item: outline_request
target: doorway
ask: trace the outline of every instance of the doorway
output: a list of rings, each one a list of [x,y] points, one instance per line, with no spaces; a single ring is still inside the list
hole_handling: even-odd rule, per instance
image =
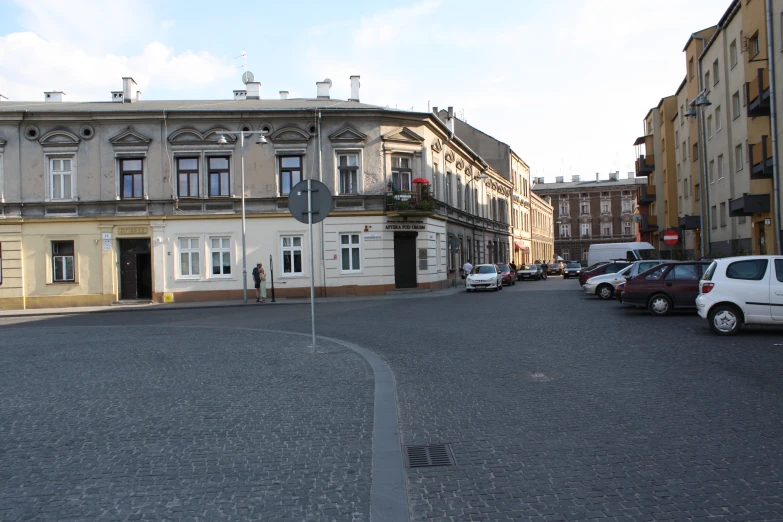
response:
[[[416,268],[416,242],[417,232],[395,232],[394,237],[394,261],[395,287],[400,289],[417,287]]]
[[[150,241],[147,237],[142,239],[119,239],[120,263],[120,299],[126,300],[141,299],[151,299],[152,295],[151,273],[152,269],[151,262]]]

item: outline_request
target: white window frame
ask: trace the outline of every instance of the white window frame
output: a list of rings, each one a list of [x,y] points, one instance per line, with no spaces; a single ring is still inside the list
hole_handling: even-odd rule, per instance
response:
[[[281,277],[301,277],[305,276],[305,261],[304,246],[305,236],[302,234],[282,234],[279,241],[281,258],[280,257]],[[300,271],[295,271],[294,257],[296,252],[300,252]],[[285,258],[287,252],[291,257],[290,267],[291,271],[285,272]],[[289,245],[285,246],[285,239],[290,239]],[[299,246],[295,246],[295,239],[299,239]]]
[[[632,223],[628,222],[624,222],[623,225],[623,235],[628,236],[634,235],[633,234],[633,232]]]
[[[719,61],[720,60],[716,59],[713,64],[713,86],[718,85],[719,81],[720,81],[719,76],[720,69],[719,66]]]
[[[76,188],[77,172],[76,154],[66,153],[54,153],[50,154],[45,154],[46,160],[46,194],[45,201],[72,201],[76,198],[77,192]],[[66,197],[54,197],[54,180],[53,161],[71,160],[71,168],[69,172],[70,178],[70,194]]]
[[[713,128],[712,124],[713,120],[712,115],[707,116],[707,129],[708,139],[711,139],[713,136]]]
[[[233,279],[235,274],[233,249],[232,245],[234,244],[233,239],[230,235],[210,235],[208,238],[209,270],[208,277],[219,279]],[[219,266],[221,272],[214,274],[214,254],[219,254],[221,262]],[[223,261],[224,255],[228,255],[229,261],[230,273],[224,273],[223,268],[225,265]],[[220,240],[220,247],[213,247],[213,240]],[[223,240],[228,241],[228,246],[223,246]]]
[[[407,154],[393,153],[391,156],[391,160],[390,181],[398,191],[412,191],[412,180],[414,179],[413,164],[413,157]],[[408,163],[408,167],[394,167],[395,159],[405,159]],[[394,184],[394,174],[398,173],[399,185]],[[403,175],[408,176],[407,183],[407,189],[403,184]]]
[[[601,236],[604,237],[611,237],[612,235],[612,224],[610,223],[601,223]]]
[[[737,44],[735,39],[730,43],[729,49],[730,65],[732,69],[737,65],[738,61]]]
[[[739,118],[741,111],[741,104],[739,90],[732,95],[732,118],[735,119]]]
[[[622,200],[622,211],[625,212],[632,212],[632,201],[627,199],[623,199],[625,200]]]
[[[721,108],[722,107],[718,106],[715,109],[715,123],[716,127],[715,132],[719,132],[722,128],[721,119]]]
[[[590,228],[590,223],[581,223],[580,230],[581,236],[584,237],[590,236],[590,232],[591,232]]]
[[[561,224],[560,227],[560,238],[569,238],[570,236],[570,224]]]
[[[743,148],[742,144],[735,145],[735,171],[738,172],[743,170],[744,164],[743,152]]]
[[[62,237],[64,238],[60,238],[50,239],[49,244],[50,244],[49,251],[51,256],[50,260],[51,274],[51,282],[54,284],[78,284],[77,255],[77,241],[73,238]],[[58,262],[58,258],[62,259],[63,265],[63,273],[67,275],[67,259],[70,258],[71,262],[70,261],[73,278],[71,279],[56,279],[56,273],[55,266]],[[54,250],[54,243],[71,243],[73,248],[73,253],[70,255],[55,255]]]
[[[182,236],[176,238],[177,256],[176,260],[177,264],[177,272],[179,279],[198,280],[203,279],[202,266],[202,238],[198,236]],[[182,258],[183,254],[187,254],[189,273],[185,274],[182,273]],[[183,248],[182,244],[182,240],[188,240],[188,246]],[[193,272],[194,265],[197,269],[198,273]],[[194,263],[194,254],[196,254],[196,262]],[[197,246],[193,248],[193,240]]]
[[[344,274],[349,273],[361,273],[362,269],[362,236],[360,232],[341,232],[338,237],[339,241],[339,254],[340,272]],[[348,255],[349,267],[345,268],[343,261],[343,252],[347,249]],[[358,250],[358,267],[353,267],[353,251]],[[348,243],[343,243],[343,238],[348,238]],[[356,242],[353,241],[355,237]]]
[[[710,183],[711,184],[715,182],[715,160],[710,160],[708,167],[709,184]]]
[[[362,194],[363,187],[362,186],[362,166],[363,158],[361,149],[335,149],[335,171],[336,180],[337,194],[344,195],[358,195]],[[341,157],[348,157],[351,156],[356,156],[356,164],[354,172],[356,177],[355,182],[355,190],[352,192],[343,192],[342,171],[341,173],[340,163]]]
[[[608,200],[602,200],[601,203],[601,212],[602,214],[606,213],[610,213],[611,209],[611,202]]]
[[[724,158],[723,154],[719,154],[717,158],[717,179],[720,180],[724,178],[724,174],[725,170],[724,165]]]

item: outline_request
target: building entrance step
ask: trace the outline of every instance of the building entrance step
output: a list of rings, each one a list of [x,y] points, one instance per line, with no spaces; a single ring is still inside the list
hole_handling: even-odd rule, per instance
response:
[[[153,301],[148,299],[123,299],[125,300],[120,300],[112,302],[111,306],[125,306],[144,305],[148,305],[153,304]]]
[[[396,289],[391,291],[387,291],[386,294],[387,295],[414,294],[425,293],[430,293],[432,289],[422,288],[410,288],[408,289]]]

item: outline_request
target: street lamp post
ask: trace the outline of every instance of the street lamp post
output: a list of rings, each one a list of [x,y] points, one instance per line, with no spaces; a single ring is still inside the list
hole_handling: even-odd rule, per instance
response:
[[[698,117],[697,122],[697,131],[701,145],[699,157],[699,187],[700,209],[701,216],[700,223],[700,243],[701,257],[706,256],[709,244],[709,194],[706,152],[706,126],[704,113],[706,108],[712,104],[703,92],[693,102],[695,107],[691,107],[685,112],[685,116],[690,117]]]
[[[247,292],[247,274],[246,251],[246,221],[245,198],[245,182],[244,159],[244,141],[245,135],[257,134],[259,137],[256,144],[268,144],[265,135],[268,133],[264,131],[218,131],[217,133],[221,137],[216,141],[220,146],[228,143],[224,135],[239,135],[240,139],[241,173],[241,224],[242,262],[243,284],[243,297],[245,305],[248,301]]]

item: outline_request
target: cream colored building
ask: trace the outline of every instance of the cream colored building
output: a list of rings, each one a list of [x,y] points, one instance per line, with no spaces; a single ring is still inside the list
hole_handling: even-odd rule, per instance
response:
[[[553,208],[550,197],[546,196],[541,196],[532,191],[531,196],[532,250],[532,261],[550,261],[554,259],[554,235]]]
[[[191,301],[242,298],[244,280],[253,296],[250,270],[262,261],[278,296],[308,296],[311,276],[320,296],[367,294],[410,288],[440,288],[457,283],[460,257],[471,248],[476,259],[499,262],[508,259],[512,242],[510,226],[512,183],[453,133],[453,128],[434,114],[392,110],[359,102],[358,77],[351,77],[353,99],[337,103],[329,98],[330,83],[318,82],[318,96],[311,99],[260,99],[260,84],[247,84],[247,90],[234,92],[234,101],[138,101],[132,78],[106,102],[68,103],[59,92],[46,93],[45,102],[0,102],[0,308],[32,308],[107,304],[128,299]],[[288,194],[297,181],[310,177],[323,181],[334,195],[334,208],[325,221],[314,226],[313,249],[315,273],[310,274],[308,228],[288,213]],[[242,274],[242,194],[246,211],[246,275]],[[243,149],[238,137],[242,131],[263,131],[267,144],[256,144],[256,135],[246,135]],[[241,184],[243,156],[245,183]]]

